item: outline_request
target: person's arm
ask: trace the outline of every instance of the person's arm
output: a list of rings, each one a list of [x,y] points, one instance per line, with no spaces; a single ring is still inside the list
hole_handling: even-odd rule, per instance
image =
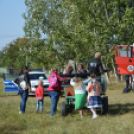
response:
[[[83,82],[84,85],[88,84],[90,81],[90,77],[85,80]]]
[[[74,82],[75,84],[73,77],[70,81],[70,85],[74,86]]]
[[[102,62],[99,67],[99,69],[102,75],[103,74],[106,72],[112,71],[109,69],[105,70],[104,68],[103,70]]]
[[[99,66],[100,73],[103,74],[105,73],[103,72],[105,72],[103,68],[102,64],[102,62]]]
[[[36,87],[35,93],[36,99],[37,97],[37,89]]]
[[[55,76],[59,79],[57,80],[68,80],[70,78],[66,77],[61,77],[58,75]]]
[[[88,93],[90,89],[90,85],[91,85],[89,82],[87,88],[86,86],[86,90]]]
[[[31,88],[30,79],[28,73],[25,73],[24,76],[25,81],[29,90],[29,92],[31,92]]]
[[[14,81],[14,84],[15,82],[18,86],[18,76]]]

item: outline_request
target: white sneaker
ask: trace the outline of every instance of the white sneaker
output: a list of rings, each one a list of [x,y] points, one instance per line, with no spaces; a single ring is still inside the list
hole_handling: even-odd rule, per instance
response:
[[[97,114],[93,116],[92,119],[95,119],[99,116]]]
[[[23,114],[23,112],[21,111],[19,111],[19,114]]]

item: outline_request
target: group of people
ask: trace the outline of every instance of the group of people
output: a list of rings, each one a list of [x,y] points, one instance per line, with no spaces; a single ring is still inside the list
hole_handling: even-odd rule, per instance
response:
[[[75,90],[75,109],[79,109],[79,112],[82,119],[83,117],[83,108],[87,101],[87,108],[91,108],[90,109],[93,114],[93,119],[97,118],[96,107],[102,107],[102,103],[100,95],[101,90],[100,86],[100,82],[95,78],[102,75],[105,71],[102,66],[102,64],[100,60],[101,58],[101,54],[102,53],[98,52],[95,54],[95,58],[90,59],[88,62],[88,69],[90,76],[90,77],[85,80],[84,80],[80,77],[71,78],[70,83],[74,88]],[[56,75],[57,79],[58,86],[54,88],[51,88],[49,84],[49,90],[48,88],[49,93],[48,93],[51,99],[51,109],[50,116],[52,116],[56,114],[57,105],[60,94],[60,92],[62,89],[62,84],[61,80],[66,80],[67,78],[60,77],[58,74],[58,70],[57,69],[53,69],[51,74],[49,78],[49,83],[51,83],[51,79],[53,75]],[[63,72],[63,74],[74,74],[74,70],[72,66],[68,65]],[[82,64],[79,64],[77,73],[80,74],[85,74],[87,73],[86,69],[85,71]]]
[[[75,109],[79,109],[80,115],[82,118],[83,116],[83,106],[84,108],[86,101],[87,103],[87,108],[90,108],[92,113],[93,113],[93,117],[91,118],[95,119],[97,117],[96,108],[97,107],[102,107],[102,104],[100,94],[100,90],[101,90],[99,81],[97,81],[96,77],[101,75],[104,71],[100,60],[101,58],[101,54],[102,53],[98,52],[95,54],[95,58],[90,59],[88,62],[88,66],[87,70],[89,71],[90,77],[85,80],[84,80],[80,77],[71,78],[70,83],[74,88],[75,90]],[[51,100],[51,105],[50,116],[54,116],[56,114],[57,106],[58,101],[61,94],[62,86],[62,80],[68,80],[68,78],[66,77],[60,77],[58,74],[58,69],[52,69],[51,75],[49,77],[49,83],[48,94]],[[23,71],[20,71],[19,75],[15,80],[14,82],[18,84],[19,89],[19,93],[22,99],[22,100],[20,103],[20,112],[18,113],[22,114],[25,113],[26,103],[28,95],[28,90],[30,93],[31,89],[30,80],[28,73],[30,68],[26,67],[24,69],[24,73]],[[38,112],[39,110],[39,106],[40,104],[40,112],[44,112],[43,111],[44,92],[43,83],[40,79],[38,82],[39,85],[36,90],[35,93],[37,99],[37,103],[36,112]],[[63,74],[74,74],[74,69],[71,67],[73,66],[67,66],[64,71]],[[86,74],[87,72],[84,68],[82,64],[79,64],[77,73],[82,74]],[[25,80],[27,87],[26,91],[22,89],[20,85],[21,80]]]

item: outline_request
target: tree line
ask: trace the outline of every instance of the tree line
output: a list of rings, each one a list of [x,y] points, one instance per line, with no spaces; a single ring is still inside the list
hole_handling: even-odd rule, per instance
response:
[[[74,63],[82,63],[86,66],[88,59],[93,58],[95,52],[100,51],[103,56],[102,62],[107,64],[108,68],[114,66],[114,51],[109,51],[112,46],[124,44],[125,45],[129,45],[133,44],[134,36],[134,4],[133,0],[83,0],[61,0],[57,1],[53,0],[25,0],[26,9],[22,16],[25,20],[24,33],[25,31],[25,37],[21,39],[19,38],[14,41],[10,43],[2,50],[0,54],[1,58],[1,65],[19,68],[25,64],[27,60],[31,66],[44,66],[49,69],[55,66],[62,67],[69,62],[67,60],[74,60]]]

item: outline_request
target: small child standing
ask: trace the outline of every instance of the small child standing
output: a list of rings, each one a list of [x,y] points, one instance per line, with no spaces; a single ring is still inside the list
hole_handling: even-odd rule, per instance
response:
[[[80,77],[76,78],[75,83],[73,78],[72,80],[71,78],[70,84],[74,87],[75,91],[75,110],[78,109],[79,109],[79,112],[82,119],[83,117],[83,107],[85,106],[87,97],[86,90],[85,86],[81,77]]]
[[[96,109],[98,107],[102,107],[102,103],[100,95],[100,86],[98,81],[97,83],[96,76],[94,73],[90,75],[90,79],[91,79],[89,83],[88,84],[87,88],[86,89],[88,93],[87,104],[87,108],[91,108],[90,109],[93,114],[92,120],[93,119],[97,118],[98,114],[97,116]]]
[[[40,105],[40,112],[42,113],[43,112],[43,108],[44,96],[44,90],[43,83],[40,79],[38,82],[38,86],[39,85],[36,89],[35,93],[37,100],[37,104],[36,111],[38,114],[39,107]]]

